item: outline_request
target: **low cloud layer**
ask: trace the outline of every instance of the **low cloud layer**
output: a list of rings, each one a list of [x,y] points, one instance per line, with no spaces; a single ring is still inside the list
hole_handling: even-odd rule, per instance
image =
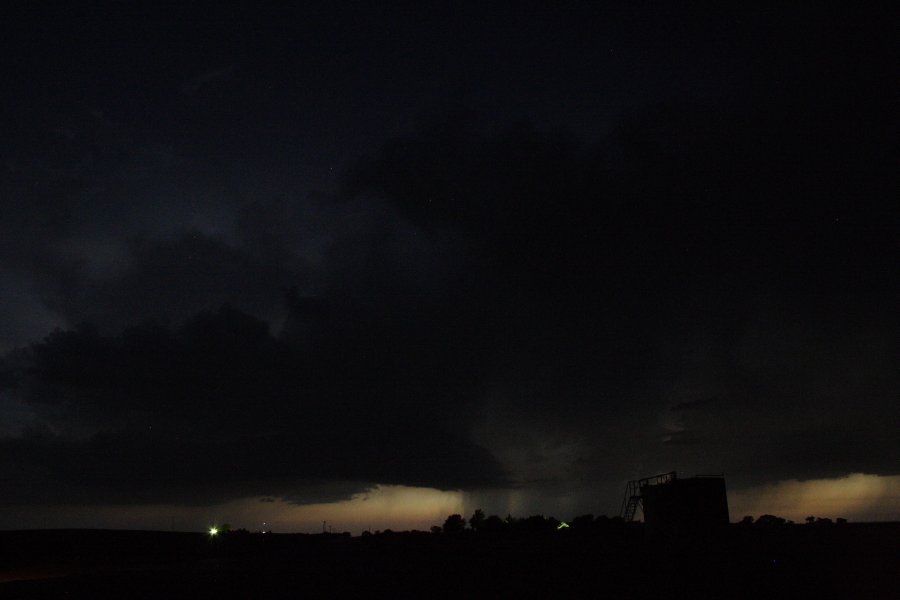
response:
[[[34,412],[20,436],[3,440],[4,474],[12,482],[4,496],[5,502],[117,502],[206,501],[231,496],[271,494],[303,502],[338,499],[365,487],[365,482],[413,484],[449,488],[497,485],[504,481],[503,471],[486,450],[469,441],[467,414],[450,410],[459,392],[459,384],[448,376],[418,382],[405,364],[393,363],[390,356],[377,357],[373,348],[314,345],[316,352],[301,349],[299,341],[271,336],[265,323],[230,308],[199,315],[174,332],[152,324],[135,327],[116,337],[103,337],[87,327],[53,334],[20,357],[22,367],[5,372],[19,399]],[[340,485],[321,490],[320,482],[363,481],[342,493]],[[424,403],[425,396],[444,395],[444,405]]]

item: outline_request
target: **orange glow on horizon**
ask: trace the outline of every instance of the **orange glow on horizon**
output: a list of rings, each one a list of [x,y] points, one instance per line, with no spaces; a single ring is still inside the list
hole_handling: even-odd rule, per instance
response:
[[[900,518],[900,476],[882,476],[854,473],[842,478],[809,480],[804,481],[788,480],[742,490],[729,490],[729,511],[734,522],[746,515],[757,517],[763,514],[771,514],[802,523],[807,516],[834,518],[846,518],[851,521],[866,521],[895,520]]]
[[[482,508],[486,513],[522,517],[540,513],[565,520],[584,513],[615,515],[608,507],[590,508],[590,497],[581,494],[553,495],[546,491],[514,489],[479,492],[443,491],[431,488],[380,485],[340,502],[299,505],[280,500],[261,502],[259,497],[244,498],[209,506],[147,505],[46,506],[38,510],[31,506],[4,506],[4,517],[17,528],[93,528],[165,530],[209,532],[210,523],[230,522],[234,529],[243,528],[254,531],[321,533],[324,520],[333,533],[348,531],[355,535],[367,530],[429,530],[431,526],[442,524],[448,515],[458,513],[467,518],[475,508]],[[790,480],[744,489],[728,488],[729,514],[735,523],[747,514],[756,518],[763,514],[771,514],[802,523],[807,516],[847,519],[852,522],[900,520],[900,476],[881,476],[856,473],[841,478],[800,481]]]

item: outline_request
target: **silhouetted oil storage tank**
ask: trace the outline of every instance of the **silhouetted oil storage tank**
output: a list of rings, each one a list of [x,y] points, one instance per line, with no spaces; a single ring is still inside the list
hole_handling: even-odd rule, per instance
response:
[[[699,538],[717,534],[727,528],[729,516],[724,476],[699,476],[688,478],[679,478],[673,472],[630,482],[629,488],[633,504],[639,503],[643,511],[646,534],[651,537]]]

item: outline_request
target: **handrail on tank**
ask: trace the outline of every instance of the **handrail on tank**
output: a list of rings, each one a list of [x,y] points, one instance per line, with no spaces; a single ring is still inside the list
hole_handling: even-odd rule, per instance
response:
[[[659,474],[650,477],[629,481],[626,487],[626,492],[621,507],[620,514],[627,523],[633,519],[637,509],[641,504],[641,490],[646,486],[666,484],[674,481],[677,477],[676,471]]]
[[[656,485],[668,483],[675,480],[677,477],[676,471],[660,474],[638,480],[638,486],[643,487],[649,485]]]

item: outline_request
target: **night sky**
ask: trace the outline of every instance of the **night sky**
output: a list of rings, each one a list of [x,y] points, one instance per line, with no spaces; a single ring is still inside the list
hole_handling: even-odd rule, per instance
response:
[[[626,480],[665,472],[726,474],[733,518],[769,512],[800,520],[808,514],[864,520],[900,519],[900,222],[897,207],[898,56],[894,13],[867,5],[698,9],[674,3],[568,3],[541,9],[529,4],[387,3],[305,6],[286,13],[221,3],[125,13],[124,3],[42,11],[23,1],[2,10],[0,175],[0,528],[63,526],[189,529],[224,520],[253,530],[314,531],[326,519],[337,530],[428,528],[453,511],[548,515],[617,514]]]

